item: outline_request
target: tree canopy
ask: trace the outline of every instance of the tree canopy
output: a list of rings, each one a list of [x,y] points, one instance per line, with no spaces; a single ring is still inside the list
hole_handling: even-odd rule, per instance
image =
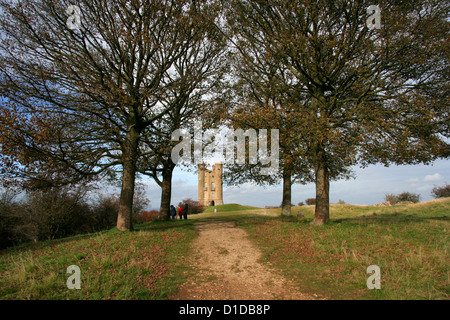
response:
[[[216,3],[208,1],[93,0],[80,1],[75,11],[68,10],[71,2],[42,0],[13,2],[1,1],[2,15],[0,23],[4,37],[0,44],[1,58],[0,73],[1,81],[0,94],[7,98],[2,107],[2,154],[20,163],[20,173],[31,181],[49,183],[69,183],[103,174],[121,178],[122,186],[117,227],[121,230],[131,230],[131,212],[136,175],[142,167],[137,164],[150,148],[152,139],[162,131],[162,119],[176,108],[185,108],[190,94],[205,84],[207,75],[199,73],[211,67],[212,50],[217,50],[214,44],[214,22],[217,17]],[[201,63],[208,64],[203,69]]]
[[[449,22],[449,4],[438,0],[422,0],[412,1],[380,0],[375,8],[370,1],[325,0],[321,1],[256,0],[202,1],[182,0],[80,0],[75,7],[68,1],[32,0],[14,1],[0,0],[0,24],[2,36],[0,43],[0,93],[2,97],[0,114],[2,174],[26,180],[29,187],[40,188],[57,184],[69,184],[105,176],[122,182],[117,228],[130,231],[135,180],[139,173],[150,175],[164,187],[161,211],[168,211],[173,165],[170,155],[172,131],[200,117],[212,124],[224,121],[235,128],[280,129],[280,172],[264,178],[254,172],[254,165],[229,168],[236,181],[248,180],[273,183],[283,179],[283,212],[290,213],[290,189],[293,182],[315,181],[316,187],[316,208],[314,224],[321,225],[329,220],[329,180],[349,176],[354,165],[430,163],[439,157],[449,157]]]
[[[394,1],[380,1],[382,25],[377,29],[369,25],[368,1],[241,1],[230,1],[227,19],[240,68],[239,85],[246,85],[247,93],[242,93],[233,113],[247,115],[254,122],[274,125],[285,129],[286,134],[280,144],[285,146],[284,159],[288,164],[286,168],[296,170],[295,163],[314,171],[316,187],[316,211],[315,224],[321,224],[329,220],[329,179],[348,175],[350,167],[359,164],[363,166],[380,162],[384,164],[428,163],[440,156],[447,157],[449,148],[445,140],[449,136],[448,99],[449,52],[448,45],[449,24],[448,20],[449,6],[439,1],[427,0],[410,2]]]

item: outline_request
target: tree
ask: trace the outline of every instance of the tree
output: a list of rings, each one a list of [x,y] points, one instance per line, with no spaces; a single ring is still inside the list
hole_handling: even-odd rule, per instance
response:
[[[261,50],[266,54],[258,56],[261,61],[274,60],[289,77],[289,81],[282,81],[289,93],[288,100],[295,109],[296,114],[301,115],[301,129],[293,132],[302,157],[314,171],[314,179],[316,186],[316,202],[314,224],[321,225],[329,220],[329,180],[347,174],[349,168],[357,164],[364,166],[380,162],[387,166],[392,163],[399,164],[428,163],[439,157],[449,157],[449,147],[445,140],[449,135],[449,119],[445,109],[449,102],[448,89],[449,54],[447,37],[449,29],[448,14],[449,5],[440,1],[424,0],[411,2],[379,1],[379,5],[382,9],[382,25],[380,29],[367,27],[369,1],[242,1],[232,1],[229,22],[235,33],[246,45],[238,48],[248,56]],[[277,79],[283,79],[283,74],[278,71]],[[242,105],[247,105],[247,100],[243,98]]]
[[[258,29],[248,28],[239,24],[233,23],[235,11],[231,9],[228,13],[230,24],[229,37],[232,41],[232,74],[233,74],[230,91],[224,99],[225,110],[221,110],[221,114],[225,114],[229,124],[234,128],[247,129],[279,129],[279,141],[278,139],[280,157],[279,161],[280,170],[269,175],[260,175],[260,164],[228,165],[225,178],[228,183],[233,184],[251,181],[261,185],[277,183],[281,181],[283,189],[281,211],[282,215],[291,215],[291,187],[294,182],[305,183],[311,181],[311,169],[302,157],[302,142],[297,139],[298,132],[304,124],[302,115],[298,113],[290,98],[296,94],[291,88],[293,77],[287,68],[259,43],[258,39],[259,33]],[[268,140],[272,139],[268,135]]]
[[[262,163],[254,164],[249,163],[251,159],[248,157],[249,145],[246,140],[246,157],[249,161],[243,165],[239,164],[227,165],[227,169],[224,175],[225,180],[230,184],[237,184],[251,181],[261,185],[282,182],[283,193],[282,198],[281,210],[282,215],[291,215],[291,187],[294,182],[305,183],[311,180],[311,170],[301,156],[301,149],[295,143],[296,139],[292,139],[294,132],[299,124],[298,119],[293,112],[290,111],[288,105],[280,103],[276,98],[269,98],[265,100],[267,92],[262,87],[260,92],[253,88],[252,95],[258,92],[260,98],[254,97],[257,101],[256,103],[246,102],[244,106],[238,104],[229,108],[228,119],[234,128],[247,129],[267,129],[277,128],[279,131],[279,138],[277,142],[279,145],[279,169],[269,175],[262,175],[260,170]],[[271,141],[272,137],[267,134],[267,141]],[[258,100],[264,96],[264,99]],[[240,61],[244,61],[243,57]],[[274,152],[273,148],[270,152]]]
[[[202,118],[206,110],[210,105],[213,94],[220,86],[225,69],[227,65],[226,52],[226,42],[222,34],[215,24],[216,20],[220,17],[220,8],[214,1],[198,8],[201,12],[192,31],[193,36],[186,45],[186,50],[173,62],[173,70],[168,70],[163,82],[167,82],[167,90],[164,97],[160,102],[168,112],[156,123],[145,129],[150,134],[144,134],[143,145],[144,151],[139,162],[139,172],[151,176],[158,184],[162,188],[160,212],[160,219],[170,219],[170,208],[172,175],[175,165],[171,158],[172,149],[177,142],[171,140],[173,132],[178,129],[192,126],[194,119]]]
[[[195,32],[200,13],[196,7],[203,2],[171,0],[158,1],[142,0],[80,0],[75,10],[69,10],[69,1],[27,0],[16,3],[2,0],[0,4],[2,11],[0,25],[5,38],[1,41],[0,94],[8,99],[3,101],[0,125],[4,134],[1,139],[2,154],[10,159],[10,167],[15,165],[23,178],[45,185],[70,183],[103,175],[115,178],[120,174],[122,182],[117,223],[118,230],[132,230],[132,208],[135,182],[138,171],[138,162],[145,149],[142,143],[155,133],[147,128],[154,126],[175,106],[171,104],[163,104],[167,92],[176,85],[176,80],[168,77],[176,61],[190,50],[200,34]]]
[[[446,184],[445,186],[437,187],[437,186],[432,189],[432,196],[435,198],[441,198],[450,197],[450,185]]]

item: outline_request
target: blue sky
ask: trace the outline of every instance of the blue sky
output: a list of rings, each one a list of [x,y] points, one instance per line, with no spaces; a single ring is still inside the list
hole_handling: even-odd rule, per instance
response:
[[[450,183],[450,160],[439,160],[430,165],[409,165],[385,167],[381,165],[375,165],[362,169],[355,166],[356,179],[332,181],[330,185],[330,202],[335,203],[342,200],[350,204],[372,205],[383,202],[386,193],[394,193],[409,192],[421,194],[420,201],[432,200],[431,191],[434,186],[440,186]],[[281,204],[282,194],[281,184],[267,187],[263,187],[249,183],[236,187],[229,187],[224,184],[224,203],[235,203],[260,207],[269,206],[277,206]],[[197,201],[197,177],[195,173],[184,171],[177,167],[174,171],[172,193],[172,203],[176,205],[183,199],[190,198]],[[306,199],[315,197],[315,187],[313,183],[305,185],[296,184],[292,188],[292,200],[295,204]],[[161,191],[159,186],[153,181],[145,180],[144,184],[147,196],[151,200],[150,207],[159,209]]]
[[[446,160],[439,160],[430,165],[410,165],[385,167],[381,165],[375,165],[362,169],[355,166],[356,179],[335,181],[330,182],[330,203],[337,203],[340,199],[349,204],[371,205],[383,202],[386,193],[398,194],[402,192],[409,192],[420,194],[420,201],[432,200],[431,191],[435,186],[441,186],[450,183],[450,159]],[[282,198],[282,185],[278,185],[262,187],[255,184],[247,183],[237,187],[224,185],[224,203],[235,203],[260,207],[269,206],[280,206]],[[172,204],[177,205],[181,200],[189,198],[197,201],[197,174],[176,167],[174,172],[172,186]],[[150,203],[146,209],[155,209],[159,210],[161,193],[161,188],[152,180],[146,179],[140,181],[144,188],[145,194]],[[315,198],[315,185],[312,183],[305,185],[294,184],[292,188],[292,201],[295,205],[299,202],[305,202],[305,198]],[[120,193],[120,187],[105,186],[100,193],[105,194]],[[99,194],[97,189],[93,194]]]

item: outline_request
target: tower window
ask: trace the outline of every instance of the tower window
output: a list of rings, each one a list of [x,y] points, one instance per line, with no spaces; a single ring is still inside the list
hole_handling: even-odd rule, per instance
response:
[[[212,183],[211,184],[211,190],[215,191],[213,190],[215,190],[215,186],[214,182]]]

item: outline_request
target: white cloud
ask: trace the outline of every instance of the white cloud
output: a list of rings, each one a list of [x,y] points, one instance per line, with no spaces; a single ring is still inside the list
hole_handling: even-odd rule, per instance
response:
[[[426,175],[424,179],[422,180],[425,182],[438,182],[443,180],[443,177],[438,173],[437,173],[430,175]]]
[[[407,179],[406,182],[409,183],[418,183],[419,181],[419,179],[417,178],[410,178],[412,179]]]

